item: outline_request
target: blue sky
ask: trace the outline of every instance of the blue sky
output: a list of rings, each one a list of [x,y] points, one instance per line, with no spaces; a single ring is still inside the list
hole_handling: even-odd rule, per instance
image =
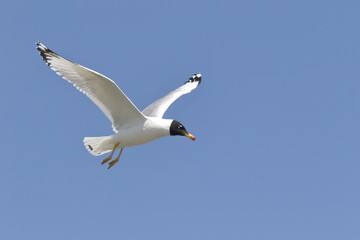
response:
[[[360,157],[359,62],[360,58],[359,1],[75,1],[59,1],[8,1],[0,8],[2,85],[0,89],[1,124],[0,211],[0,239],[208,239],[360,239]],[[184,137],[166,137],[144,145],[125,149],[119,163],[110,170],[99,164],[106,156],[94,157],[87,152],[82,143],[83,136],[100,136],[112,134],[110,123],[91,101],[48,68],[35,49],[35,41],[41,41],[51,49],[69,59],[112,78],[134,103],[141,109],[181,85],[194,73],[201,72],[204,80],[198,89],[176,101],[165,114],[165,118],[176,118],[198,139],[195,143]]]

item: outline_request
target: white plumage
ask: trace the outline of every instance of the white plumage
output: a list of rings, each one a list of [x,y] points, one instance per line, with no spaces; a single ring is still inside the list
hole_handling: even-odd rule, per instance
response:
[[[183,85],[150,105],[141,112],[137,108],[131,101],[112,80],[99,73],[70,61],[53,52],[40,42],[37,42],[37,48],[47,65],[59,75],[71,83],[78,89],[90,98],[110,120],[115,134],[110,136],[98,137],[84,137],[84,144],[90,153],[97,156],[112,151],[111,155],[101,163],[105,163],[111,159],[114,152],[117,148],[122,148],[117,158],[109,163],[109,169],[118,161],[122,151],[126,147],[143,144],[161,137],[171,135],[184,135],[195,141],[194,136],[188,133],[181,123],[170,119],[162,119],[162,117],[170,105],[179,97],[190,92],[200,84],[201,80],[201,73],[195,74]]]
[[[194,76],[188,80],[186,83],[175,90],[171,92],[162,98],[158,100],[151,104],[142,111],[143,114],[147,116],[152,117],[162,118],[164,114],[170,105],[177,99],[181,96],[185,94],[189,93],[194,89],[200,84],[200,80],[194,80],[197,79],[201,79],[201,75],[199,72],[198,74],[194,74]]]

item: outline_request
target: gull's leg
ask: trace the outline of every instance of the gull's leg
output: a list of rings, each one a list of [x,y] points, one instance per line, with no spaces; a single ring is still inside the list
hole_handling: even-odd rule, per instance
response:
[[[109,161],[112,157],[114,153],[114,152],[119,145],[119,143],[116,143],[114,146],[114,147],[111,153],[107,158],[103,160],[101,164],[103,164]]]
[[[110,162],[109,165],[108,169],[109,169],[113,166],[118,162],[122,152],[124,148],[121,148],[120,152],[117,158]]]

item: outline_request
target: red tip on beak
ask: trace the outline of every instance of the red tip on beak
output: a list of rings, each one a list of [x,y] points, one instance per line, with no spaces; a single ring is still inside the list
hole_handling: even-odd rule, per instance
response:
[[[196,139],[192,134],[188,133],[186,133],[185,136],[189,138],[193,141],[197,140]]]

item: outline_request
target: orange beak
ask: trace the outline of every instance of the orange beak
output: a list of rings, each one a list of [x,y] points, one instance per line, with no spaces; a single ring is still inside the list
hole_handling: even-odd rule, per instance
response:
[[[193,141],[195,141],[196,140],[194,136],[193,135],[189,133],[185,133],[185,136],[189,138]]]

